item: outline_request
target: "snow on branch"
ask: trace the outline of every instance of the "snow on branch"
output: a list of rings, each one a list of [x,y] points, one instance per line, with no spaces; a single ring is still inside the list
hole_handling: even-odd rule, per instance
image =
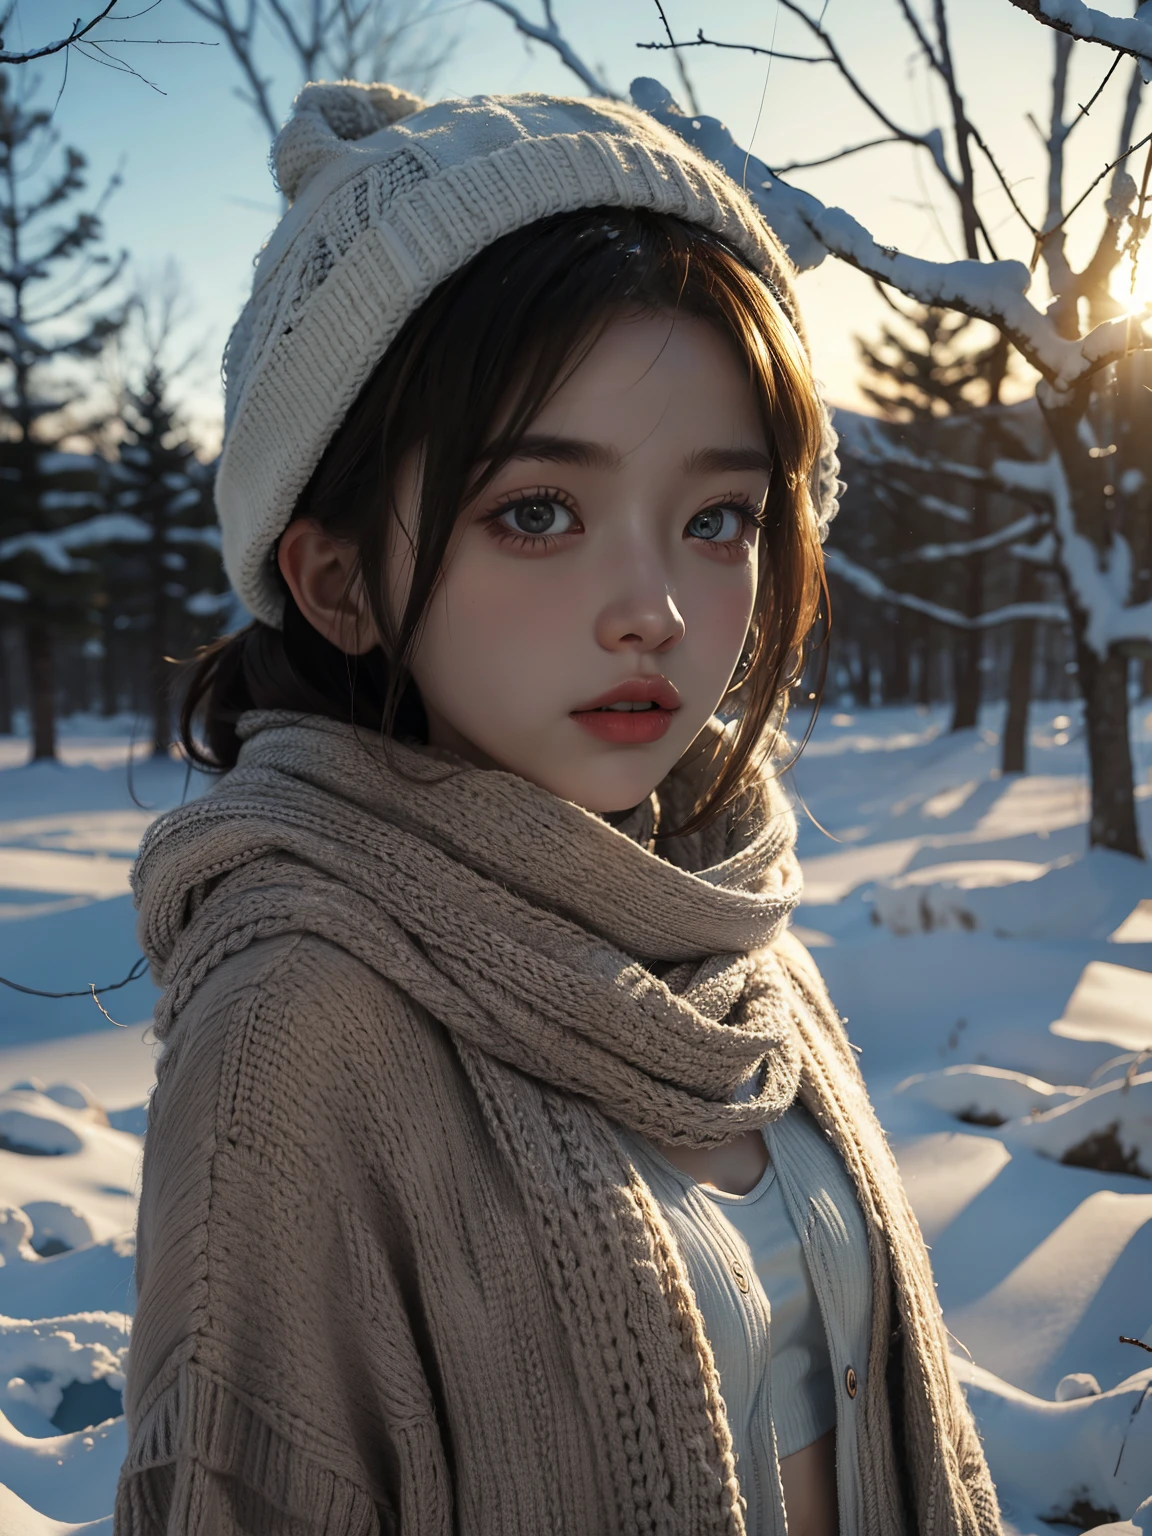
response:
[[[824,553],[825,564],[829,573],[846,581],[871,600],[913,610],[954,628],[969,630],[983,630],[1020,619],[1043,620],[1056,623],[1067,623],[1068,614],[1064,605],[1040,602],[1015,603],[971,617],[926,599],[890,588],[875,575],[836,549],[826,547]]]
[[[1108,549],[1102,551],[1076,527],[1068,483],[1059,456],[1054,452],[1047,460],[1033,462],[1004,460],[995,462],[993,472],[1005,483],[1015,482],[1023,491],[1042,491],[1051,498],[1054,533],[1060,556],[1060,560],[1078,607],[1086,618],[1084,641],[1103,659],[1115,644],[1137,640],[1152,643],[1152,601],[1127,607],[1132,585],[1133,565],[1131,546],[1123,536],[1113,531]]]
[[[1091,7],[1079,0],[1011,0],[1012,4],[1044,24],[1079,40],[1099,43],[1121,53],[1131,54],[1137,59],[1144,82],[1152,81],[1152,25],[1139,17],[1116,17]]]
[[[869,232],[844,209],[821,207],[818,212],[804,206],[797,213],[827,249],[851,265],[924,305],[951,309],[994,324],[1054,389],[1061,392],[1135,349],[1152,345],[1152,338],[1142,328],[1149,317],[1122,316],[1097,326],[1082,339],[1061,338],[1049,318],[1025,298],[1033,277],[1024,263],[1010,260],[936,262],[904,254],[893,247],[879,245]]]
[[[890,440],[870,418],[861,417],[845,421],[838,415],[838,431],[844,448],[856,462],[869,469],[894,469],[932,474],[936,478],[955,478],[979,488],[1037,504],[1044,510],[1049,506],[1050,492],[1046,483],[1026,483],[1016,475],[1002,476],[998,464],[987,470],[962,462],[917,453]],[[971,522],[971,511],[933,495],[915,493],[922,506],[959,522]]]
[[[666,88],[654,79],[639,78],[630,85],[633,102],[723,167],[749,193],[799,269],[813,268],[829,253],[923,305],[952,309],[995,325],[1056,390],[1063,391],[1129,352],[1152,344],[1152,337],[1143,332],[1144,317],[1123,316],[1098,326],[1082,339],[1061,338],[1051,320],[1025,298],[1033,278],[1024,262],[964,260],[937,262],[907,255],[895,248],[879,244],[865,227],[843,209],[826,207],[815,196],[784,183],[766,164],[737,145],[727,127],[714,117],[686,115]]]
[[[900,556],[899,563],[934,563],[990,551],[1023,538],[1047,525],[1047,519],[1033,512],[1000,529],[977,538],[950,542],[925,544]]]

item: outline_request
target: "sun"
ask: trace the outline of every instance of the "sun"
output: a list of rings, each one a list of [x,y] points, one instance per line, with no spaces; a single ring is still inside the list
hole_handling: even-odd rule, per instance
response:
[[[1115,268],[1110,286],[1113,296],[1122,306],[1126,314],[1143,314],[1152,303],[1152,251],[1146,239],[1137,260],[1134,284],[1131,260],[1121,260]]]

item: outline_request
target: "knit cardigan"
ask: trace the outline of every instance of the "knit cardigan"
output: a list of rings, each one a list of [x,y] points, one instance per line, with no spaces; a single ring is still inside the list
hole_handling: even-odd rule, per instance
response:
[[[792,817],[767,778],[752,800],[697,837],[656,842],[661,815],[681,816],[700,788],[677,771],[621,829],[514,776],[368,736],[333,721],[268,714],[243,717],[241,762],[206,798],[165,816],[147,835],[134,876],[142,939],[164,991],[154,1029],[164,1048],[149,1106],[137,1234],[137,1296],[125,1394],[128,1446],[117,1489],[113,1536],[617,1536],[743,1536],[744,1525],[719,1379],[680,1255],[652,1194],[618,1147],[612,1125],[700,1147],[777,1118],[798,1095],[844,1160],[868,1228],[873,1274],[872,1345],[860,1421],[861,1536],[996,1536],[999,1512],[975,1428],[953,1373],[924,1246],[838,1018],[806,953],[784,926],[798,893]],[[732,1098],[755,1075],[759,1088],[745,1103]]]

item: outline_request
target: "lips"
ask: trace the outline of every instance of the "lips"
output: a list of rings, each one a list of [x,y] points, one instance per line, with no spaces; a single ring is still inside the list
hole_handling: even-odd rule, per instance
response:
[[[668,679],[660,675],[629,679],[589,702],[578,707],[570,713],[575,714],[602,709],[613,704],[628,702],[651,703],[661,710],[675,710],[680,704],[678,692]]]
[[[610,745],[621,747],[647,744],[657,741],[667,733],[680,702],[677,690],[664,676],[658,675],[629,679],[570,713],[570,718],[594,737]],[[647,704],[653,707],[637,710],[617,710],[607,707],[626,703]]]

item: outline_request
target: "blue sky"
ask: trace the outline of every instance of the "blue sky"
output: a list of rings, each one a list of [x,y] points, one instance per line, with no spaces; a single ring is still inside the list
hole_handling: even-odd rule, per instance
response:
[[[138,272],[153,272],[170,256],[178,260],[191,307],[182,340],[199,343],[202,360],[184,378],[188,412],[207,439],[219,431],[218,359],[250,282],[252,261],[279,215],[267,167],[268,134],[236,93],[241,80],[225,46],[180,0],[162,0],[146,17],[104,30],[111,36],[169,40],[161,46],[129,45],[118,49],[159,88],[73,56],[55,118],[63,139],[88,155],[94,188],[122,164],[124,181],[108,205],[105,222],[109,245],[128,247]],[[724,118],[736,137],[771,164],[816,157],[883,132],[827,65],[805,65],[698,47],[686,54],[703,110]],[[953,0],[954,46],[969,108],[1034,220],[1041,214],[1046,169],[1038,137],[1026,114],[1046,123],[1053,36],[1005,0]],[[882,241],[930,258],[961,255],[956,219],[924,153],[903,145],[887,145],[792,177],[827,202],[848,208]],[[583,95],[583,89],[549,49],[525,43],[505,17],[482,0],[434,0],[439,14],[414,26],[456,35],[456,50],[431,91],[432,96],[540,90]],[[916,56],[895,0],[827,0],[825,22],[861,79],[901,124],[919,131],[946,120],[944,100]],[[868,280],[830,259],[801,278],[801,297],[818,371],[834,400],[859,407],[854,334],[874,334],[887,313]],[[635,47],[663,35],[653,0],[556,0],[557,15],[574,47],[622,93],[636,74],[653,74],[676,90],[671,56]],[[812,54],[814,42],[775,0],[665,0],[675,35],[689,39],[703,23],[709,36]],[[1067,185],[1077,195],[1115,151],[1117,127],[1129,70],[1124,64],[1069,144]],[[85,0],[20,0],[5,45],[32,45],[67,31]],[[1029,259],[1031,238],[994,187],[985,206],[1002,255]],[[282,116],[300,83],[284,53],[267,37],[260,61]],[[1089,44],[1075,49],[1070,100],[1085,102],[1106,71],[1111,55]],[[1071,226],[1072,259],[1085,256],[1099,228],[1101,196],[1093,196]],[[36,67],[40,98],[50,104],[60,87],[64,62],[56,58]],[[521,0],[524,12],[539,20],[539,0]],[[1144,104],[1136,132],[1147,131],[1152,108]],[[992,188],[991,173],[981,165],[978,186]],[[1033,296],[1043,303],[1046,294],[1039,278]]]

